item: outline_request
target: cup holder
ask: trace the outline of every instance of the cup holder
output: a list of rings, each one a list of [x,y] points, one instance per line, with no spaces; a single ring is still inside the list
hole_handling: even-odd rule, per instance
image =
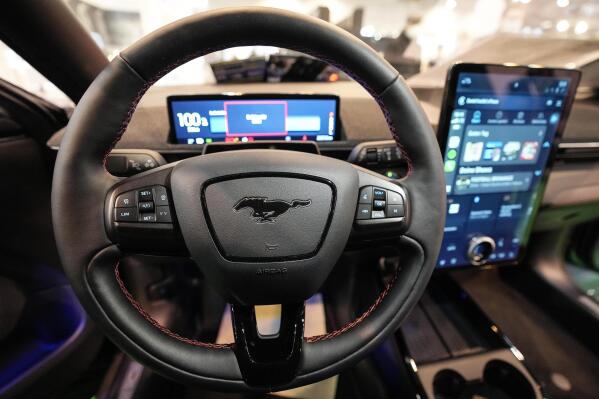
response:
[[[438,372],[433,379],[433,390],[436,398],[441,399],[449,399],[460,398],[460,396],[466,387],[466,380],[462,375],[451,369],[445,369]]]
[[[522,372],[512,365],[502,360],[491,360],[486,365],[483,372],[483,380],[488,384],[500,388],[505,394],[509,398],[534,399],[536,396],[533,387],[528,380],[522,373]]]
[[[482,379],[466,380],[463,375],[452,369],[444,369],[436,373],[433,380],[433,391],[435,399],[472,399],[476,398],[499,399],[535,399],[536,397],[534,389],[527,378],[517,368],[506,362],[501,360],[492,360],[487,362],[483,370]]]

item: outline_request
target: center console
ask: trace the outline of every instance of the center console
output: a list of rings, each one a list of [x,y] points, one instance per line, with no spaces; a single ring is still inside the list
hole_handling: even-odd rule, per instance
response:
[[[438,270],[495,265],[520,264],[525,252],[534,221],[541,202],[554,156],[572,104],[580,76],[579,71],[558,69],[472,64],[457,64],[449,71],[438,129],[438,136],[443,157],[448,208],[443,243],[437,263]],[[398,336],[406,362],[421,396],[431,398],[543,398],[541,387],[524,363],[524,356],[453,279],[454,274],[437,273],[433,278],[424,297],[402,326]]]
[[[471,398],[504,398],[539,399],[544,397],[540,386],[526,366],[524,356],[501,332],[499,328],[486,316],[469,296],[447,275],[434,277],[424,297],[403,324],[397,336],[414,384],[419,388],[421,397],[446,399]]]

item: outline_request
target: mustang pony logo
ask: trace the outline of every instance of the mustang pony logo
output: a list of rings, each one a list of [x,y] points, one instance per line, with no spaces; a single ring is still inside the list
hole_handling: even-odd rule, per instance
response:
[[[235,211],[239,211],[245,208],[251,208],[252,210],[251,216],[254,217],[257,223],[274,223],[277,217],[288,211],[289,209],[301,207],[307,207],[311,205],[311,200],[305,200],[295,199],[289,202],[282,200],[270,200],[265,197],[245,197],[240,200],[237,203],[233,208]]]

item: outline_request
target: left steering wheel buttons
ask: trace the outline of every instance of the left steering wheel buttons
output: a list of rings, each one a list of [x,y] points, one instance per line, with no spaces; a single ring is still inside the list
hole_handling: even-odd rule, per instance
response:
[[[165,186],[154,186],[154,193],[155,195],[154,200],[156,207],[169,205],[169,201],[168,194]]]
[[[139,221],[143,223],[152,223],[156,222],[156,215],[153,213],[141,213],[139,217]]]
[[[116,208],[115,211],[115,221],[118,222],[137,222],[138,220],[138,213],[136,208]]]
[[[145,201],[143,202],[139,202],[138,207],[139,211],[142,212],[150,212],[154,211],[154,203],[151,201]]]
[[[156,209],[156,221],[159,223],[172,223],[172,220],[169,206],[157,206]]]
[[[130,191],[122,194],[118,196],[115,202],[115,207],[118,208],[122,208],[135,207],[136,203],[135,197],[135,193],[134,191]]]
[[[369,204],[359,204],[357,210],[356,215],[356,219],[359,220],[364,220],[369,219],[371,218],[372,206]]]
[[[153,192],[151,188],[147,188],[147,189],[140,190],[138,191],[139,201],[153,201]]]

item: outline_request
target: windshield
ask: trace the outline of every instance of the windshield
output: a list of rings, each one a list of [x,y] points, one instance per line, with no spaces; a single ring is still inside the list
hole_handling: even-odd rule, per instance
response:
[[[260,5],[282,8],[318,17],[338,25],[359,37],[378,51],[405,76],[409,77],[451,60],[473,48],[483,40],[499,36],[510,35],[509,44],[493,42],[486,58],[468,61],[539,63],[545,60],[547,54],[539,54],[537,58],[523,57],[532,50],[531,44],[524,43],[522,54],[506,53],[501,49],[513,48],[514,39],[527,39],[534,38],[585,41],[596,38],[599,33],[599,1],[557,0],[416,0],[409,1],[369,0],[320,1],[316,0],[276,0],[250,1],[228,0],[154,0],[150,1],[122,0],[67,0],[68,4],[109,58],[142,36],[168,23],[191,14],[220,7]],[[218,64],[228,62],[227,67],[231,68],[231,62],[246,60],[256,61],[267,60],[271,55],[291,54],[286,50],[257,46],[228,49],[191,62],[167,76],[159,84],[187,84],[210,83],[219,78]],[[551,53],[566,51],[571,45],[549,41],[543,46]],[[556,64],[558,53],[550,66],[566,66]],[[577,62],[578,58],[567,61]]]
[[[599,36],[599,1],[577,0],[330,0],[272,0],[254,1],[232,0],[64,0],[107,56],[112,59],[118,52],[146,34],[166,24],[194,13],[221,7],[257,5],[282,8],[318,17],[342,27],[362,39],[379,52],[406,77],[418,75],[412,84],[442,84],[447,65],[457,60],[476,62],[510,62],[522,64],[540,64],[557,67],[578,67],[589,65],[598,57],[596,40]],[[313,60],[301,59],[301,75],[290,67],[297,60],[298,54],[284,49],[260,46],[227,49],[190,62],[178,68],[159,81],[157,85],[184,85],[234,81],[337,80],[346,78],[337,71],[313,64]],[[15,61],[15,54],[0,47],[0,75],[44,97],[56,97],[55,88],[45,82],[25,63]],[[585,78],[595,87],[593,73],[585,71]]]

